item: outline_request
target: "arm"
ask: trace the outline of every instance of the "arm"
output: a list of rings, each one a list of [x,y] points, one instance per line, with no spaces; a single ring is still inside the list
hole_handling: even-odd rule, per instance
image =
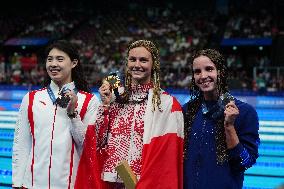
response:
[[[103,83],[99,89],[100,97],[102,103],[99,107],[99,109],[97,113],[97,118],[95,126],[97,142],[97,148],[103,147],[107,141],[108,130],[109,122],[109,118],[110,106],[112,99],[112,93],[110,89],[110,84],[106,81],[104,79]]]
[[[31,136],[27,110],[28,110],[28,95],[25,95],[23,99],[20,107],[18,116],[17,121],[15,126],[14,141],[13,145],[12,164],[12,179],[13,187],[22,187],[24,176],[29,158],[30,152],[31,152],[32,138]]]
[[[232,168],[238,170],[244,170],[249,168],[255,163],[258,156],[258,150],[259,138],[258,131],[259,127],[258,118],[256,111],[250,106],[244,106],[247,108],[241,110],[240,116],[236,123],[232,124],[225,125],[225,131],[227,144],[229,152],[229,157],[230,163]]]
[[[239,110],[233,101],[226,105],[224,113],[225,118],[224,119],[224,123],[226,139],[227,148],[230,149],[236,147],[239,142],[239,139],[234,126],[236,118],[239,114]]]
[[[72,124],[71,131],[73,137],[77,145],[81,146],[82,148],[87,128],[87,127],[95,124],[96,134],[98,135],[100,131],[100,129],[103,123],[100,121],[103,116],[108,114],[107,112],[108,110],[111,98],[110,86],[108,83],[104,83],[99,89],[100,95],[102,102],[102,106],[101,108],[100,103],[96,96],[93,96],[88,106],[88,109],[82,122],[80,116],[77,115],[75,118],[71,119]],[[74,113],[76,106],[78,98],[72,91],[70,91],[65,94],[70,97],[70,101],[67,108],[67,112],[72,113],[70,114]],[[97,136],[98,139],[102,138]],[[98,145],[100,143],[98,140]],[[103,98],[103,97],[107,97],[108,98]],[[95,120],[100,119],[97,121]],[[105,110],[106,112],[103,111]]]
[[[96,119],[96,114],[99,106],[99,102],[96,96],[93,96],[90,101],[88,105],[87,110],[83,119],[82,121],[81,118],[78,114],[75,118],[72,118],[71,120],[72,126],[70,129],[72,135],[74,140],[75,140],[76,144],[82,147],[84,141],[85,135],[88,125],[93,125]],[[75,105],[77,102],[76,100],[76,102]]]

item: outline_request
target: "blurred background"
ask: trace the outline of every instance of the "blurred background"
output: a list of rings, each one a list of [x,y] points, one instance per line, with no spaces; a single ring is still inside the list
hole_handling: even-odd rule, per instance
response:
[[[10,0],[0,7],[1,14],[0,19],[0,189],[11,188],[12,169],[11,164],[12,146],[17,112],[22,98],[28,91],[39,88],[46,73],[44,61],[42,57],[43,49],[48,42],[58,39],[66,39],[80,46],[80,54],[85,74],[95,94],[101,82],[102,78],[112,71],[123,71],[125,52],[128,43],[136,39],[146,38],[155,42],[160,49],[161,59],[161,86],[178,98],[182,105],[189,100],[188,86],[191,80],[190,58],[194,50],[202,48],[216,48],[224,54],[230,74],[229,83],[232,94],[243,101],[248,102],[256,108],[260,119],[260,132],[261,143],[259,149],[260,156],[254,166],[245,172],[244,188],[251,189],[265,189],[280,188],[284,183],[284,10],[284,0],[278,0],[187,0],[163,1],[135,0],[115,1],[108,0],[100,1],[83,0],[79,1],[47,0],[42,1],[30,0],[22,1]]]

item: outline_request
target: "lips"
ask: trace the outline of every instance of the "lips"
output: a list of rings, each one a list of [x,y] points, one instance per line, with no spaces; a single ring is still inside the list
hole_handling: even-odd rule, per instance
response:
[[[200,84],[204,87],[210,86],[208,85],[212,82],[208,81],[210,82],[204,82]]]
[[[48,73],[49,71],[50,76],[56,77],[54,76],[56,76],[60,73],[61,69],[57,68],[49,68]]]
[[[207,80],[202,80],[204,81],[200,80],[199,79],[198,84],[202,86],[202,87],[206,87],[215,80],[211,79],[205,79]]]
[[[60,69],[58,68],[49,68],[49,71],[52,73],[56,73],[60,72]]]
[[[141,71],[141,72],[145,70],[143,69],[137,69],[134,68],[130,70],[133,71]]]
[[[210,79],[211,80],[198,81],[198,84],[204,84],[209,83],[214,81]]]
[[[136,74],[143,73],[145,71],[143,70],[136,70],[132,69],[132,71],[131,69],[132,73]]]

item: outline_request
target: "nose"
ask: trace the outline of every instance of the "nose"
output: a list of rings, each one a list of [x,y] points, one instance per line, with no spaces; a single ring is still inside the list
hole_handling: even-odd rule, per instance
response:
[[[134,64],[135,67],[140,67],[140,61],[138,60],[136,60]]]
[[[207,78],[208,75],[207,74],[205,71],[201,71],[200,76],[202,78]]]
[[[57,66],[57,61],[53,59],[54,60],[49,60],[48,63],[51,67],[53,67]]]

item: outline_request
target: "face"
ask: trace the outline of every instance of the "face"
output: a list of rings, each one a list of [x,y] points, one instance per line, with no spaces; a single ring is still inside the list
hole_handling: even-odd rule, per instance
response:
[[[52,80],[60,87],[61,87],[65,84],[72,82],[71,72],[73,67],[74,68],[77,64],[77,60],[71,61],[70,57],[64,52],[58,49],[55,48],[50,51],[46,60],[46,68],[47,72],[51,79]]]
[[[146,84],[150,82],[151,78],[151,72],[153,64],[153,61],[151,53],[144,47],[138,47],[131,49],[129,52],[128,61],[127,65],[132,77],[132,82],[135,84]]]
[[[193,60],[193,71],[195,83],[203,93],[204,97],[206,100],[215,99],[217,95],[217,77],[218,73],[217,69],[215,65],[208,57],[204,56],[199,56]]]

